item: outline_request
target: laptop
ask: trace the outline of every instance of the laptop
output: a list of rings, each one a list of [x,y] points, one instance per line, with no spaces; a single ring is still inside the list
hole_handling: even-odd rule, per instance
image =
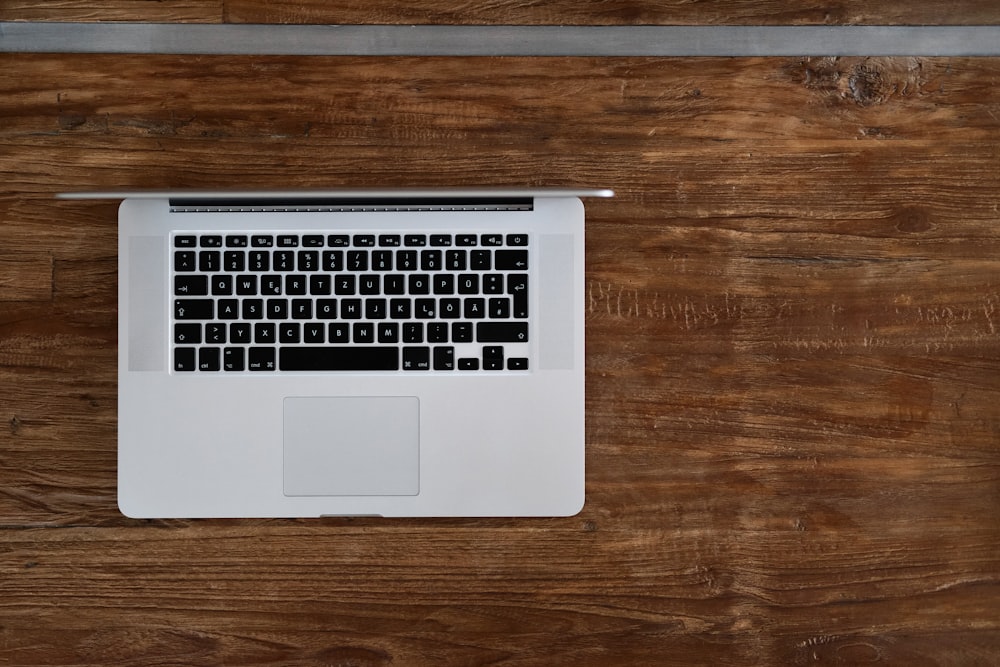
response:
[[[67,198],[124,198],[119,210],[119,366],[118,505],[126,516],[140,518],[375,516],[406,517],[568,516],[578,513],[584,502],[584,210],[580,197],[611,197],[609,190],[431,190],[302,192],[200,192],[68,193]]]

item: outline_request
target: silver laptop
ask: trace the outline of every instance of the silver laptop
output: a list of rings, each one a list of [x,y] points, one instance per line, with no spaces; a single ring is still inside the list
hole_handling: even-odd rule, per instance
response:
[[[611,196],[610,191],[450,190],[268,193],[178,192],[124,194],[119,213],[119,422],[118,495],[120,511],[131,517],[553,516],[577,514],[584,501],[584,211],[580,196]],[[116,193],[67,194],[95,199]]]

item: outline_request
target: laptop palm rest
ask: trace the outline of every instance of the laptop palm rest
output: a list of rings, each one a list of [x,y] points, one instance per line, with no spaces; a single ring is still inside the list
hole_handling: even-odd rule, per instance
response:
[[[419,400],[415,397],[287,397],[283,406],[283,487],[285,496],[344,496],[417,495],[419,491]]]

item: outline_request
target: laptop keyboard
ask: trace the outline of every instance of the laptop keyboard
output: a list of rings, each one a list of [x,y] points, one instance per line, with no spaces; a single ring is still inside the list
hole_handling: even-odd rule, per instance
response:
[[[528,273],[530,244],[528,234],[510,233],[456,234],[265,232],[174,233],[172,237],[172,314],[173,368],[175,372],[395,371],[458,373],[464,371],[527,371],[530,367]]]

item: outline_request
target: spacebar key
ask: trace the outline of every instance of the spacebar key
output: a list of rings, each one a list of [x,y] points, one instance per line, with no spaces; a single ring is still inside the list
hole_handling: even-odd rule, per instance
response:
[[[395,347],[371,347],[367,346],[347,347],[307,347],[282,347],[279,352],[279,367],[281,371],[392,371],[399,370],[399,349]]]

